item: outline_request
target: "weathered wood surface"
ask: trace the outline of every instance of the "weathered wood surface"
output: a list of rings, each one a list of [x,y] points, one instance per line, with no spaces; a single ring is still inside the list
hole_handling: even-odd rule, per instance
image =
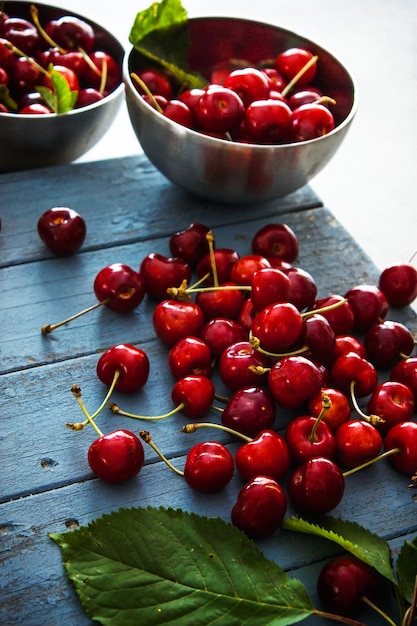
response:
[[[234,247],[241,255],[250,251],[250,239],[259,227],[270,221],[286,222],[295,230],[300,241],[300,256],[296,263],[311,273],[317,281],[320,295],[345,292],[352,284],[375,282],[379,274],[366,255],[308,187],[281,200],[257,207],[209,206],[173,187],[143,158],[132,158],[61,167],[0,177],[1,256],[0,373],[0,453],[3,467],[0,494],[1,625],[59,626],[65,623],[80,626],[91,623],[84,613],[62,567],[60,551],[47,535],[91,520],[105,512],[138,505],[171,506],[227,519],[241,481],[237,476],[222,494],[206,496],[189,491],[179,477],[171,473],[147,447],[146,464],[139,476],[125,484],[110,486],[93,477],[86,460],[86,449],[95,436],[90,427],[76,434],[65,427],[65,423],[84,419],[70,391],[73,382],[80,384],[87,407],[93,410],[101,403],[106,390],[96,377],[95,368],[99,353],[113,344],[127,341],[141,345],[150,358],[151,370],[147,386],[135,396],[114,395],[122,407],[149,416],[172,409],[170,394],[173,382],[165,361],[167,351],[154,336],[151,319],[154,304],[146,299],[134,313],[122,317],[103,307],[44,338],[39,331],[44,323],[57,321],[95,302],[92,283],[98,270],[112,262],[125,262],[137,268],[147,252],[169,253],[168,236],[192,222],[203,222],[213,228],[218,246]],[[395,550],[416,531],[416,509],[406,479],[384,462],[348,479],[345,498],[334,514],[357,522],[390,541]],[[292,574],[304,580],[313,596],[316,575],[324,560],[337,551],[329,542],[279,532],[259,544],[262,550]],[[42,246],[36,232],[36,220],[45,209],[55,205],[70,205],[85,216],[89,230],[86,244],[78,255],[64,259],[53,258]],[[178,430],[188,420],[181,414],[159,422],[135,422],[105,411],[99,419],[103,431],[122,426],[134,429],[147,428],[168,457],[181,468],[187,449],[207,434],[182,435]],[[416,329],[415,315],[408,309],[391,315]],[[288,414],[278,409],[276,429],[284,429]],[[225,434],[209,434],[236,447]],[[320,620],[309,618],[305,624],[321,624]],[[207,418],[219,421],[217,411]],[[371,624],[379,624],[373,614]]]

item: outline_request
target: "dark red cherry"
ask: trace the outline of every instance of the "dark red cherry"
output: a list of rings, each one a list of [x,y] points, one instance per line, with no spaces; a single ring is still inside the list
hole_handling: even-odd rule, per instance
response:
[[[191,488],[204,493],[217,492],[224,488],[230,481],[233,475],[234,467],[234,460],[232,455],[228,449],[221,443],[213,441],[205,441],[197,444],[188,452],[186,462],[184,468],[184,477],[187,483]]]
[[[263,475],[278,481],[282,480],[287,474],[291,465],[291,458],[289,449],[285,438],[275,431],[271,430],[261,430],[254,439],[240,446],[235,455],[235,460],[236,468],[243,479],[248,481],[257,476]]]
[[[390,305],[394,307],[402,307],[410,304],[417,298],[417,269],[410,264],[405,263],[401,264],[396,264],[388,267],[383,270],[379,278],[379,287],[386,297]]]
[[[233,391],[222,412],[221,417],[222,424],[249,437],[255,437],[262,431],[267,430],[273,427],[276,414],[276,407],[273,398],[267,389],[257,386],[245,386]]]
[[[267,358],[252,347],[249,341],[242,341],[230,346],[221,354],[218,365],[219,369],[219,374],[222,381],[229,389],[236,390],[244,387],[259,386],[266,377],[266,373],[257,373],[256,368],[264,369],[268,364]],[[251,368],[255,367],[255,371]]]
[[[293,230],[288,225],[281,223],[269,223],[257,231],[253,237],[251,245],[253,253],[269,258],[278,258],[291,263],[297,258],[299,251],[299,242],[297,237]]]
[[[205,322],[203,313],[200,307],[196,303],[177,300],[165,300],[158,303],[153,311],[152,320],[154,329],[157,336],[164,344],[170,348],[174,345],[181,339],[189,335],[199,336],[203,327]]]
[[[375,324],[366,332],[364,339],[364,347],[366,351],[366,357],[373,363],[376,368],[387,370],[391,369],[401,359],[411,355],[414,349],[415,343],[413,334],[406,326],[397,321],[385,320]]]
[[[373,285],[359,285],[349,289],[345,294],[352,309],[354,314],[354,323],[353,330],[357,332],[367,331],[372,325],[384,320],[387,315],[389,308],[388,302],[382,291],[377,287]]]
[[[248,332],[241,324],[234,320],[228,318],[216,317],[205,324],[201,332],[201,337],[209,347],[213,357],[219,357],[226,348],[235,343],[248,340]]]
[[[336,455],[339,463],[348,469],[357,467],[376,457],[381,449],[382,443],[382,438],[377,428],[369,422],[362,419],[352,419],[340,425],[335,434],[337,451]]]
[[[318,422],[316,417],[306,415],[302,415],[292,419],[287,426],[285,436],[292,460],[298,465],[302,464],[310,458],[317,456],[329,458],[334,458],[336,451],[336,440],[329,426],[322,420]]]
[[[117,430],[110,433],[102,435],[91,444],[88,451],[88,462],[93,472],[100,478],[110,483],[115,483],[127,480],[137,475],[143,466],[144,458],[144,452],[142,443],[138,437],[132,432],[125,430]]]
[[[127,313],[132,311],[139,306],[145,295],[145,285],[141,274],[137,272],[125,264],[119,263],[114,263],[102,269],[96,276],[93,287],[96,296],[99,302],[104,302],[107,307],[119,313]]]
[[[393,426],[385,436],[384,441],[384,451],[396,449],[400,450],[396,453],[388,457],[392,465],[399,471],[412,476],[417,473],[417,422],[413,421],[405,421]]]
[[[82,48],[85,52],[90,52],[93,48],[95,44],[95,35],[93,27],[84,20],[71,15],[64,15],[45,24],[44,28],[46,32],[58,46],[67,50]]]
[[[214,400],[215,388],[211,379],[203,375],[194,374],[196,375],[188,375],[178,380],[174,385],[172,389],[171,396],[175,406],[184,405],[181,409],[182,413],[188,417],[194,419],[204,417],[210,409]]]
[[[277,403],[282,406],[289,409],[297,409],[310,400],[311,397],[315,396],[322,386],[322,376],[318,367],[311,360],[299,355],[284,357],[276,362],[272,367],[269,373],[267,382],[269,390]]]
[[[187,262],[181,258],[167,257],[158,253],[150,253],[145,256],[141,262],[139,270],[145,283],[146,289],[146,293],[153,299],[157,301],[162,301],[168,298],[168,294],[167,289],[173,287],[179,287],[183,281],[189,281],[191,278],[191,269]]]
[[[287,493],[290,501],[295,510],[299,513],[322,514],[327,513],[336,508],[343,498],[345,487],[345,482],[343,474],[341,470],[335,462],[330,459],[321,457],[313,457],[292,471],[287,482]]]
[[[417,357],[409,357],[402,360],[393,367],[390,373],[390,380],[400,382],[408,386],[413,394],[415,403],[417,403]]]
[[[135,393],[141,389],[146,383],[148,379],[150,367],[148,358],[146,353],[140,348],[130,344],[118,344],[106,350],[100,357],[97,363],[96,369],[98,377],[104,384],[110,387],[117,371],[118,377],[115,387],[118,391],[125,393]]]
[[[72,209],[67,207],[54,207],[44,212],[40,217],[37,223],[37,227],[38,233],[43,243],[57,256],[64,256],[71,255],[78,251],[84,242],[87,230],[85,221],[82,216]]]
[[[232,524],[244,532],[249,538],[258,539],[268,536],[280,527],[285,515],[287,507],[287,498],[284,489],[274,480],[266,476],[258,476],[251,479],[240,491],[231,512],[231,518]]]
[[[172,256],[184,259],[191,267],[195,267],[197,263],[203,256],[209,252],[209,248],[207,236],[210,231],[208,227],[200,223],[196,222],[190,224],[188,227],[171,235],[169,242],[170,251]]]
[[[410,389],[402,383],[395,381],[382,381],[376,388],[368,401],[367,410],[368,414],[379,416],[383,421],[376,424],[378,431],[384,435],[395,425],[403,421],[411,421],[413,416],[415,407],[414,397]]]
[[[174,378],[179,379],[189,375],[202,375],[208,377],[212,375],[213,368],[212,361],[212,354],[210,348],[203,340],[198,337],[190,336],[186,336],[181,339],[169,350],[168,357],[168,364],[170,371]]]

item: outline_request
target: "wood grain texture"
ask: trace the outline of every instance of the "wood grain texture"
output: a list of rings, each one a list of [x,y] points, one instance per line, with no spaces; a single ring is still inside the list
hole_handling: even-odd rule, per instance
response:
[[[188,490],[183,480],[169,471],[150,448],[145,448],[145,466],[137,478],[117,486],[107,485],[92,475],[86,459],[87,448],[96,435],[90,427],[78,433],[65,428],[66,422],[83,421],[83,416],[70,390],[73,383],[79,383],[88,409],[97,409],[107,391],[96,376],[96,363],[101,352],[115,343],[128,342],[140,345],[148,354],[151,367],[148,384],[133,397],[116,393],[113,399],[124,409],[154,416],[172,409],[172,378],[166,364],[167,350],[155,336],[151,320],[154,303],[146,298],[134,313],[121,316],[104,307],[45,337],[39,331],[43,324],[56,322],[94,303],[93,282],[96,272],[112,262],[123,262],[138,268],[143,257],[151,251],[169,255],[168,236],[198,220],[213,228],[218,247],[233,247],[242,255],[250,252],[250,240],[258,228],[271,221],[285,222],[295,230],[301,244],[297,264],[314,275],[320,296],[344,292],[354,284],[374,283],[379,275],[366,254],[308,187],[283,199],[257,207],[234,208],[209,205],[174,188],[142,156],[0,176],[0,192],[2,198],[0,334],[0,451],[3,466],[0,490],[0,559],[2,570],[0,581],[0,623],[5,625],[50,626],[90,624],[63,570],[60,551],[47,535],[85,524],[106,512],[132,506],[169,506],[227,519],[242,482],[237,475],[223,493],[205,496]],[[383,537],[398,551],[405,538],[414,536],[416,528],[415,503],[407,486],[409,479],[394,471],[388,462],[380,463],[363,474],[347,478],[346,495],[334,515],[356,521]],[[316,575],[324,561],[338,551],[332,543],[281,531],[258,545],[292,575],[304,580],[313,596]],[[69,205],[85,216],[88,227],[87,241],[80,254],[63,259],[55,258],[40,244],[35,225],[41,212],[52,205]],[[118,428],[147,429],[172,462],[182,468],[188,448],[208,434],[201,431],[189,436],[178,431],[188,421],[182,413],[158,422],[140,422],[117,416],[106,409],[99,418],[102,431]],[[413,311],[391,311],[389,316],[417,329]],[[279,408],[274,426],[282,432],[291,414]],[[234,450],[238,444],[221,432],[210,432],[208,437],[221,440]],[[223,394],[229,393],[215,375],[216,389]],[[220,421],[219,412],[211,411],[209,421]],[[305,624],[320,625],[321,620],[309,618]]]

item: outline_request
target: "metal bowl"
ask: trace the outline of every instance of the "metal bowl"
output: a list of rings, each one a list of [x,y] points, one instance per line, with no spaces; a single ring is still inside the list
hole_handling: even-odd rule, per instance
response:
[[[199,72],[209,80],[210,70],[226,59],[242,59],[255,66],[266,59],[274,58],[285,49],[298,46],[307,48],[319,57],[315,82],[322,92],[336,99],[338,115],[335,129],[327,135],[308,141],[278,145],[245,144],[217,139],[186,128],[166,118],[146,103],[137,92],[130,73],[136,71],[137,53],[133,48],[125,57],[123,67],[128,111],[133,128],[144,152],[158,170],[174,183],[203,198],[224,203],[245,203],[268,200],[288,194],[302,187],[324,168],[339,148],[351,124],[357,110],[357,91],[354,80],[342,64],[328,52],[310,40],[282,28],[250,20],[214,17],[189,19],[189,32],[190,39],[189,60],[190,70]]]
[[[8,113],[0,113],[0,173],[69,163],[84,154],[98,142],[108,130],[124,100],[124,82],[99,102],[58,115],[54,114],[41,115]],[[86,21],[93,27],[96,34],[97,47],[108,52],[122,65],[124,54],[124,48],[110,33],[94,22],[69,10],[42,4],[37,6],[41,24],[64,15],[72,15]],[[2,9],[11,16],[30,19],[30,6],[33,2],[13,1],[6,1]]]

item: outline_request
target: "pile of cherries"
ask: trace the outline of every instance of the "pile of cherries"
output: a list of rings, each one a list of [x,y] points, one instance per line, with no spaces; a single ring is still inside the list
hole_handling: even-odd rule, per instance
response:
[[[53,91],[54,87],[51,77],[51,67],[66,79],[71,90],[77,94],[74,108],[79,108],[98,101],[114,90],[121,82],[121,66],[109,52],[97,47],[96,34],[92,26],[83,19],[70,15],[65,15],[41,25],[36,7],[31,6],[31,19],[9,15],[0,10],[0,112],[32,114],[47,114],[53,112],[37,88],[43,85]]]
[[[143,440],[193,489],[203,492],[218,492],[238,473],[243,483],[231,512],[231,522],[254,540],[267,536],[280,527],[289,503],[298,514],[324,514],[336,508],[344,496],[346,477],[374,462],[387,462],[417,484],[417,423],[414,416],[417,399],[417,360],[414,336],[406,325],[388,318],[389,311],[411,304],[417,296],[417,269],[410,263],[391,265],[380,274],[378,284],[354,285],[345,292],[318,298],[318,288],[311,274],[296,264],[300,243],[289,225],[271,222],[254,233],[249,254],[241,256],[232,248],[216,248],[212,231],[205,224],[193,223],[169,237],[170,257],[156,252],[146,254],[137,270],[118,263],[102,268],[93,282],[98,303],[121,313],[134,310],[146,296],[155,303],[152,320],[155,334],[168,350],[167,365],[174,381],[171,396],[174,408],[163,415],[146,416],[127,412],[109,400],[114,390],[133,395],[145,386],[150,372],[148,356],[140,347],[120,343],[105,351],[97,361],[97,376],[108,390],[101,406],[91,415],[82,403],[80,389],[74,385],[73,392],[86,416],[85,422],[67,425],[77,431],[91,424],[99,435],[89,448],[88,463],[97,476],[111,483],[135,477],[144,464]],[[179,412],[192,420],[180,430],[185,433],[216,427],[230,434],[232,441],[240,443],[235,454],[218,440],[204,439],[190,448],[183,471],[172,465],[154,443],[149,430],[139,430],[139,437],[130,430],[120,429],[103,435],[95,420],[106,405],[116,414],[140,420],[164,420]],[[324,606],[342,615],[354,613],[364,595],[371,598],[380,587],[377,572],[351,555],[329,561],[318,578],[318,592]],[[57,220],[49,222],[55,246],[59,229],[64,240],[76,216],[62,220],[62,207]],[[274,424],[278,411],[288,418],[284,432],[278,432]],[[216,395],[216,375],[230,392],[228,397]],[[221,414],[219,422],[203,421],[211,410]],[[59,324],[42,327],[44,334],[54,331]],[[45,217],[42,226],[48,231]]]
[[[131,73],[135,86],[147,102],[168,118],[194,130],[214,137],[246,143],[277,144],[305,141],[323,136],[335,128],[335,119],[331,109],[338,103],[314,86],[318,58],[305,48],[291,48],[282,52],[273,60],[260,67],[244,67],[213,70],[209,83],[204,88],[178,89],[171,75],[165,70],[149,67]]]

